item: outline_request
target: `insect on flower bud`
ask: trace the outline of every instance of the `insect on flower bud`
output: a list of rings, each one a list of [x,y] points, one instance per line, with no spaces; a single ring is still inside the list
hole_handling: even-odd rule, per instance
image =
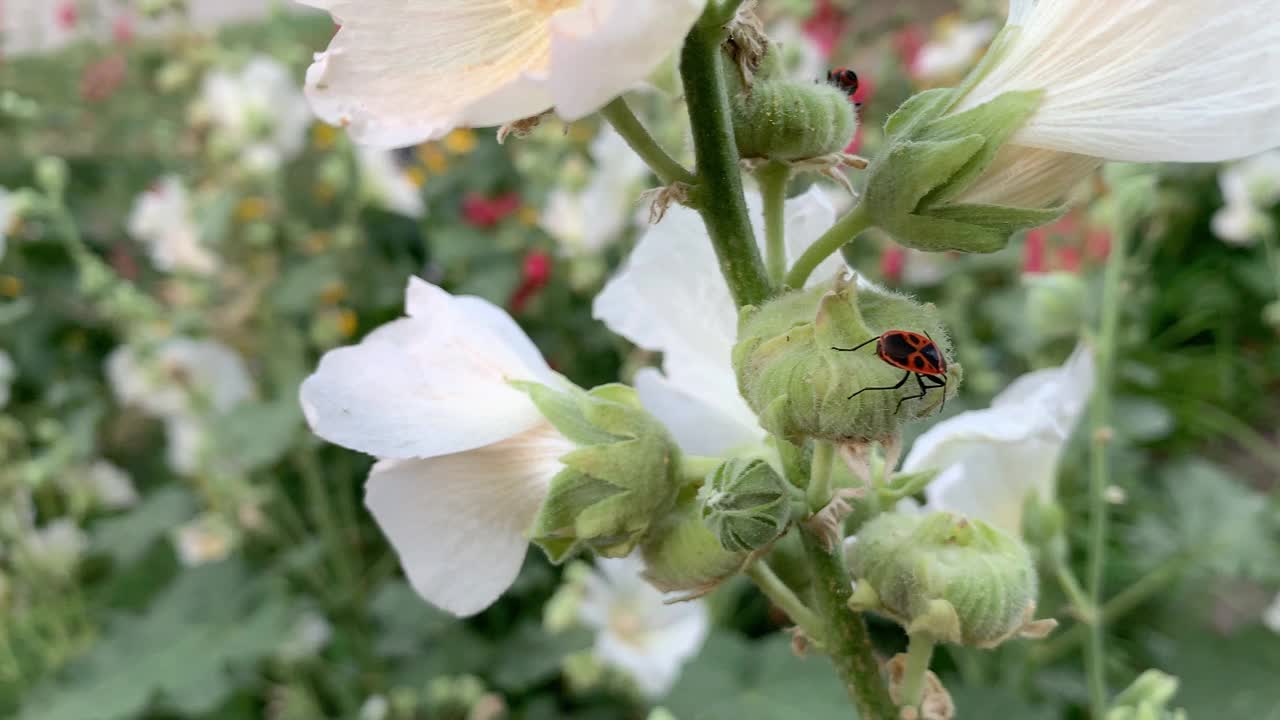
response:
[[[703,521],[717,538],[723,548],[731,552],[749,552],[769,545],[785,531],[791,519],[790,493],[782,479],[768,463],[761,459],[737,458],[722,464],[708,476],[698,495],[699,508]]]
[[[935,513],[926,515],[883,514],[863,527],[847,551],[851,572],[858,580],[852,604],[858,609],[875,611],[898,621],[910,634],[923,633],[934,641],[992,648],[1015,636],[1040,637],[1053,628],[1054,621],[1030,621],[1037,594],[1037,579],[1031,555],[1018,541],[987,524],[948,513]]]
[[[740,390],[767,430],[799,444],[808,436],[838,442],[867,442],[895,436],[903,424],[937,411],[960,380],[960,369],[949,357],[950,345],[936,308],[868,284],[855,284],[840,276],[832,284],[789,293],[759,308],[744,307],[739,324],[739,340],[732,353]],[[922,343],[918,359],[910,348],[898,354],[889,340],[903,333]]]

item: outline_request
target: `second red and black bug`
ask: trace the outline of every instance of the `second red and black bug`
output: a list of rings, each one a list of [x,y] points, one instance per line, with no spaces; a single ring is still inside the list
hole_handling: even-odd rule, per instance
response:
[[[895,410],[895,415],[906,400],[923,398],[931,388],[944,388],[942,408],[945,408],[947,377],[947,363],[938,346],[928,335],[902,330],[889,330],[852,348],[832,347],[835,351],[850,352],[858,350],[874,342],[876,355],[884,362],[892,366],[907,371],[897,384],[890,386],[864,388],[850,395],[849,400],[866,391],[879,390],[898,390],[914,375],[920,390],[919,394],[901,398]]]
[[[860,106],[860,104],[853,100],[860,86],[859,79],[856,73],[851,69],[842,67],[830,70],[827,74],[827,81],[845,93],[856,106]]]

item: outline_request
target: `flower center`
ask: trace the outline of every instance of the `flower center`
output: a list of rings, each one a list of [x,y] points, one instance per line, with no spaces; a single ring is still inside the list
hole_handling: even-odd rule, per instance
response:
[[[616,607],[611,611],[608,624],[611,631],[623,642],[635,648],[642,648],[646,645],[646,641],[644,624],[640,615],[627,607]]]
[[[513,10],[533,13],[545,16],[549,16],[560,10],[570,8],[580,4],[581,0],[509,0]]]

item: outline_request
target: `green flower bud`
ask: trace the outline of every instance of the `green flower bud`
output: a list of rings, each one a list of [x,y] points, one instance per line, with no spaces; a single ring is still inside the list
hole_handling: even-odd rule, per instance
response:
[[[1185,710],[1179,709],[1170,710],[1167,706],[1177,692],[1179,682],[1177,678],[1156,670],[1148,670],[1141,675],[1127,688],[1116,696],[1111,707],[1106,714],[1106,720],[1186,720],[1187,715]]]
[[[875,287],[858,287],[839,276],[833,284],[785,294],[760,308],[743,308],[733,359],[741,393],[759,417],[764,428],[799,445],[809,436],[838,442],[863,442],[893,437],[903,424],[935,412],[943,402],[944,392],[954,392],[960,381],[960,367],[951,362],[949,340],[935,307],[919,304],[907,297]],[[850,353],[832,348],[853,348],[889,330],[903,330],[930,336],[948,362],[947,385],[921,394],[919,382],[910,376],[899,388],[859,392],[869,388],[890,388],[902,380],[906,372],[878,358],[874,342]]]
[[[1086,320],[1089,303],[1088,289],[1080,276],[1074,273],[1054,272],[1053,273],[1029,275],[1023,278],[1028,287],[1026,306],[1026,316],[1029,328],[1035,337],[1045,340],[1052,340],[1075,337]]]
[[[547,497],[536,518],[530,537],[556,563],[584,547],[609,558],[627,556],[648,532],[652,523],[666,515],[675,502],[679,484],[676,473],[679,463],[679,450],[663,425],[643,410],[634,390],[622,385],[604,385],[588,392],[575,388],[561,392],[533,383],[513,383],[528,393],[548,421],[579,447],[560,459],[566,468],[554,477]]]
[[[1001,146],[1037,111],[1043,95],[1038,91],[1008,92],[987,103],[960,113],[951,109],[959,97],[957,90],[944,88],[927,91],[911,98],[892,115],[885,126],[888,147],[870,167],[864,204],[874,222],[903,245],[925,251],[993,252],[1004,247],[1015,232],[1047,223],[1062,214],[1060,209],[1024,208],[964,201],[961,196],[991,167]]]
[[[947,513],[912,515],[888,513],[878,517],[864,526],[847,552],[851,572],[858,579],[851,605],[858,609],[873,610],[897,620],[911,634],[922,633],[933,640],[991,648],[1017,635],[1038,636],[1051,629],[1053,621],[1029,622],[1037,594],[1037,578],[1030,554],[1018,541],[987,524]]]
[[[785,531],[791,519],[791,503],[790,492],[782,479],[768,463],[761,459],[740,458],[731,460],[721,465],[708,476],[698,495],[699,510],[704,523],[718,539],[721,546],[731,552],[748,552],[768,546]]]
[[[710,591],[728,578],[740,571],[748,559],[748,553],[728,551],[702,521],[695,493],[687,490],[680,498],[674,510],[654,526],[641,548],[646,568],[644,576],[650,583],[663,592],[682,592],[698,596]]]
[[[66,163],[62,158],[51,156],[40,157],[35,163],[34,172],[36,184],[39,188],[51,197],[61,197],[67,186],[69,171]]]
[[[731,80],[731,108],[736,141],[740,156],[747,159],[802,160],[842,152],[854,138],[857,128],[857,114],[847,95],[836,87],[823,83],[790,81],[785,78],[776,50],[771,48],[766,54],[750,88],[742,83],[740,73],[733,67],[726,67],[726,76]]]

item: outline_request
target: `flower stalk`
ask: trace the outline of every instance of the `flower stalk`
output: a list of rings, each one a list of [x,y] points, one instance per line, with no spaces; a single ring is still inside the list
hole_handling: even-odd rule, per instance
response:
[[[859,205],[844,216],[802,254],[796,261],[786,275],[784,285],[791,288],[802,288],[812,273],[826,258],[839,251],[845,245],[853,241],[859,234],[870,226],[871,219],[864,206]]]
[[[919,708],[923,698],[923,692],[926,678],[935,645],[934,640],[923,633],[910,634],[905,669],[901,687],[901,702],[903,708]]]
[[[770,600],[787,614],[800,630],[810,639],[817,643],[822,643],[825,635],[822,621],[775,573],[762,558],[751,564],[745,573]]]
[[[766,240],[766,265],[770,279],[775,287],[782,285],[786,272],[786,261],[784,207],[790,171],[786,164],[778,161],[770,161],[760,168],[756,174],[763,198],[763,206]]]
[[[711,5],[687,37],[681,55],[680,67],[691,124],[693,144],[696,153],[698,189],[694,196],[716,252],[721,270],[737,306],[758,305],[771,295],[770,283],[756,244],[747,209],[739,166],[740,158],[735,144],[727,85],[720,59],[720,47],[725,33],[718,6]]]
[[[623,97],[618,97],[603,108],[601,114],[627,143],[645,162],[663,183],[670,184],[680,182],[692,185],[697,181],[693,174],[669,154],[647,130],[632,110]]]

